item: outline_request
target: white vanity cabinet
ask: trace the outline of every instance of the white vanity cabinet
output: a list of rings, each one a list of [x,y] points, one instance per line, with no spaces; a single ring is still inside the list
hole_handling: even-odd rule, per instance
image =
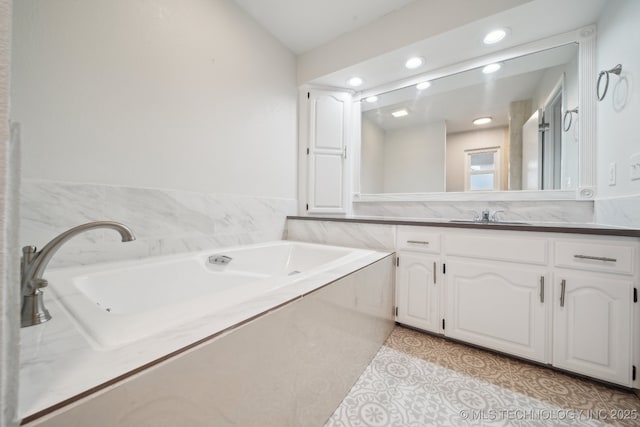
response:
[[[558,233],[407,226],[399,226],[396,241],[400,260],[397,272],[397,322],[456,339],[628,387],[639,387],[639,381],[635,379],[635,367],[640,365],[640,317],[637,299],[640,239],[611,236],[566,235]]]
[[[626,386],[632,386],[633,371],[632,342],[634,300],[637,296],[633,276],[635,272],[638,254],[635,245],[617,240],[598,241],[590,240],[559,240],[555,242],[555,266],[562,266],[554,271],[553,326],[553,366]]]
[[[528,237],[503,231],[453,230],[443,235],[446,272],[447,305],[444,335],[540,362],[547,362],[546,330],[548,323],[548,304],[545,298],[546,288],[550,282],[550,273],[547,265],[549,257],[549,245],[547,239],[536,237]]]
[[[396,298],[397,302],[396,320],[401,323],[409,325],[428,331],[438,333],[442,333],[440,306],[440,292],[438,280],[438,275],[439,258],[431,255],[401,251],[398,255]]]
[[[439,255],[440,249],[440,237],[438,233],[434,233],[409,227],[399,227],[396,240],[397,254],[396,307],[396,320],[401,323],[436,333],[442,333],[441,293],[442,281],[440,272],[441,264]]]
[[[454,338],[540,362],[547,362],[546,350],[547,304],[544,293],[544,286],[548,283],[549,275],[545,268],[526,265],[511,264],[489,261],[473,261],[456,259],[446,261],[447,305],[445,335]]]

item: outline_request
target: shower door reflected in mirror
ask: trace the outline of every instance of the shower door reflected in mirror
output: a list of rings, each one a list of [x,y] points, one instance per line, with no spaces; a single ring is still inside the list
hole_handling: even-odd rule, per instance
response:
[[[490,73],[475,69],[437,79],[422,85],[406,87],[362,100],[361,161],[360,192],[365,194],[564,189],[576,189],[578,182],[578,135],[577,116],[573,116],[572,125],[566,132],[561,125],[564,112],[578,106],[578,44],[572,43],[498,63],[497,71]]]

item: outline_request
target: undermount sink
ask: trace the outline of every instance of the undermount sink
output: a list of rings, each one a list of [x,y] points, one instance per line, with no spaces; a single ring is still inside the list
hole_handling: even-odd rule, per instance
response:
[[[528,223],[521,221],[485,221],[463,220],[453,219],[448,222],[455,223],[467,224],[488,225],[528,225]]]

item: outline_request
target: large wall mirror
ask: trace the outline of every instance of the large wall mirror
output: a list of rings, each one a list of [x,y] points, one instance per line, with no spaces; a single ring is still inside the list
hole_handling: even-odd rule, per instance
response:
[[[416,193],[433,193],[454,192],[463,194],[499,191],[545,190],[569,190],[567,194],[573,194],[585,183],[581,181],[580,132],[580,46],[576,41],[562,44],[514,56],[433,79],[416,82],[398,89],[365,94],[360,101],[361,119],[359,185],[361,194]]]

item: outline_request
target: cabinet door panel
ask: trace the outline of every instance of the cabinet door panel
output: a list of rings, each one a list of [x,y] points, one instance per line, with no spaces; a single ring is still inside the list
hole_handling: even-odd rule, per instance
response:
[[[311,196],[312,206],[315,208],[330,208],[341,209],[343,205],[343,160],[341,156],[321,154],[316,154],[311,169],[315,176]]]
[[[308,160],[308,212],[313,213],[346,213],[347,178],[349,173],[348,164],[345,159],[348,137],[350,95],[346,93],[313,90],[309,92],[309,131]]]
[[[345,143],[344,138],[344,128],[345,107],[344,100],[333,94],[326,96],[322,96],[314,97],[315,105],[314,114],[313,118],[315,122],[314,130],[315,130],[313,141],[314,148],[319,149],[337,150],[341,154]]]
[[[542,278],[548,276],[545,270],[522,266],[506,265],[488,262],[479,264],[463,261],[448,261],[446,279],[448,308],[446,322],[445,335],[465,341],[541,362],[546,362],[546,341],[545,336],[547,309],[541,297]]]
[[[632,293],[632,282],[605,276],[601,277],[579,272],[577,273],[557,273],[554,283],[555,290],[554,305],[554,351],[553,364],[558,367],[624,385],[631,385],[631,347],[630,338]],[[564,305],[560,303],[562,289],[561,282],[565,280]]]
[[[439,293],[437,287],[437,283],[434,279],[436,273],[437,262],[435,257],[409,253],[399,252],[400,264],[398,270],[397,290],[398,322],[432,332],[440,332]]]

